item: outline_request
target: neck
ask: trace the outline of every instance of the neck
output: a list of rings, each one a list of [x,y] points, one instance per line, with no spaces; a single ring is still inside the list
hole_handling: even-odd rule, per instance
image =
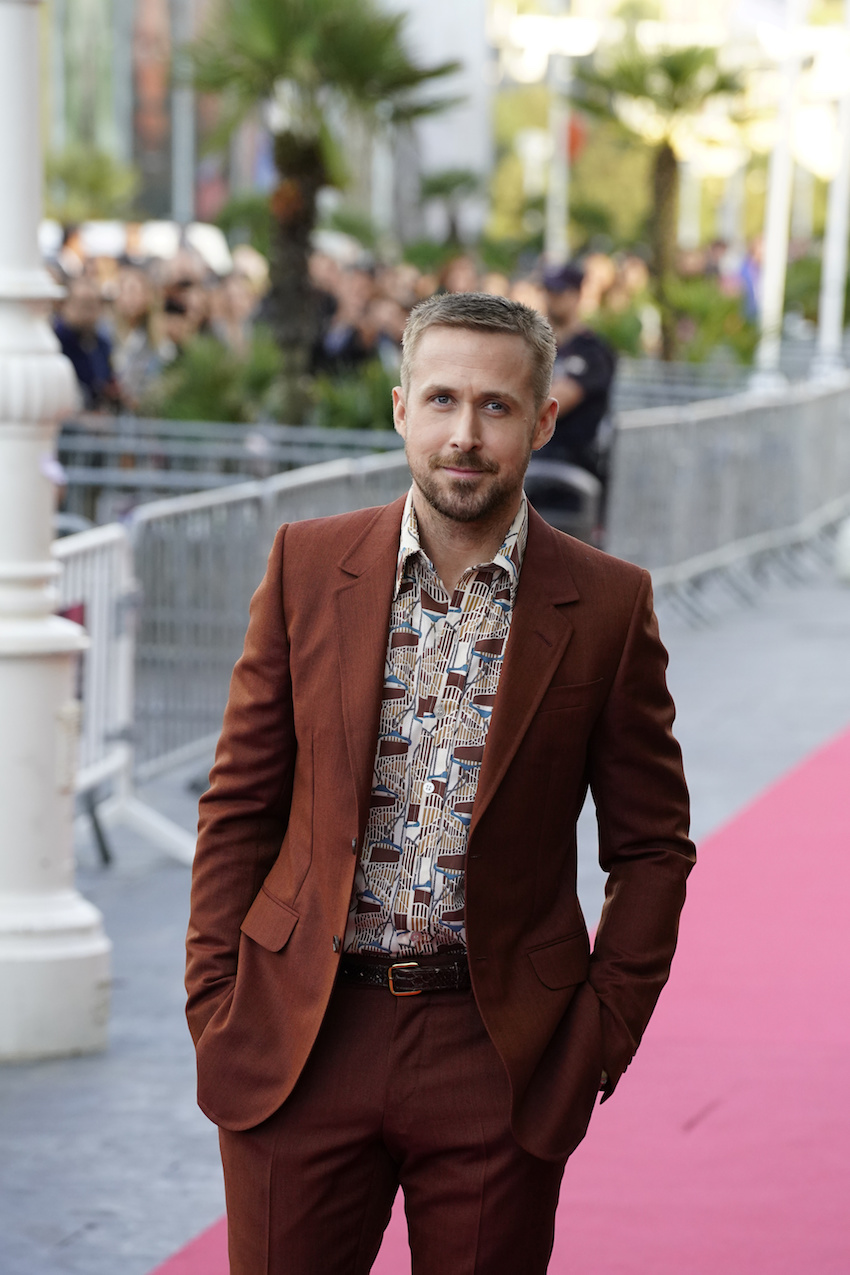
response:
[[[466,570],[478,564],[491,561],[500,548],[519,508],[522,497],[521,491],[509,507],[496,510],[485,518],[469,522],[461,522],[443,515],[428,503],[418,489],[414,486],[413,501],[417,517],[420,544],[428,556],[448,593],[452,593]]]

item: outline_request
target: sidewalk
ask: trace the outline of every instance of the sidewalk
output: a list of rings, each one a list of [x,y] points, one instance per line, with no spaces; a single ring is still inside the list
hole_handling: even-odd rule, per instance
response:
[[[102,909],[114,947],[115,986],[110,1049],[103,1056],[0,1068],[0,1269],[7,1275],[145,1275],[221,1215],[223,1201],[215,1131],[194,1107],[192,1052],[182,1016],[182,947],[187,911],[189,870],[124,831],[114,838],[115,864],[104,871],[87,836],[78,845],[80,889]],[[694,630],[667,604],[661,608],[662,633],[671,653],[670,684],[679,708],[678,730],[692,792],[696,839],[714,830],[815,749],[850,725],[850,590],[838,587],[825,567],[798,584],[775,583],[758,595],[754,607],[718,600],[712,624]],[[191,829],[197,799],[185,789],[187,780],[204,772],[201,764],[151,785],[145,797]],[[594,923],[600,904],[600,874],[589,856],[593,817],[583,816],[581,890],[588,921]],[[839,909],[823,911],[820,923],[840,927],[843,918]],[[817,858],[806,859],[805,873],[818,872]],[[616,1101],[605,1108],[609,1125],[616,1118]]]

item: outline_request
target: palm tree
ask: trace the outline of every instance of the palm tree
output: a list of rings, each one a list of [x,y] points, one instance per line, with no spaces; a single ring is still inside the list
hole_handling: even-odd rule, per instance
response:
[[[420,187],[422,201],[438,201],[444,204],[447,221],[447,230],[446,243],[459,246],[460,240],[459,220],[461,203],[464,199],[477,193],[481,185],[481,180],[478,174],[471,170],[460,168],[447,168],[423,176]]]
[[[627,40],[619,54],[608,65],[578,66],[574,72],[576,104],[589,113],[616,120],[633,134],[651,142],[654,150],[652,169],[652,217],[651,238],[653,286],[661,317],[663,359],[676,357],[676,317],[669,293],[669,282],[675,271],[679,190],[679,170],[675,148],[676,140],[710,100],[740,94],[744,87],[739,75],[719,68],[715,49],[688,47],[649,53],[642,50],[634,40]]]
[[[387,127],[448,106],[448,100],[425,100],[418,94],[424,84],[458,70],[455,61],[423,68],[410,57],[403,44],[404,15],[383,14],[374,0],[223,0],[224,5],[193,50],[194,81],[200,89],[222,95],[222,122],[216,137],[223,141],[243,119],[262,105],[274,136],[274,157],[280,180],[270,198],[272,220],[270,324],[283,354],[285,410],[296,420],[304,403],[300,391],[316,331],[317,317],[307,269],[311,233],[316,223],[316,195],[322,186],[344,184],[344,165],[334,127],[353,113]]]

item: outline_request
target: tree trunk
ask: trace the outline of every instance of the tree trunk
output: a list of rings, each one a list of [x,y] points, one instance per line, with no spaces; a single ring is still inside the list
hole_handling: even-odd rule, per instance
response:
[[[318,333],[317,297],[309,281],[308,265],[311,235],[315,225],[317,192],[327,181],[325,167],[318,140],[302,140],[289,132],[275,137],[274,151],[275,161],[281,179],[271,196],[272,232],[268,310],[270,325],[282,353],[281,412],[285,423],[300,423],[304,421],[308,403],[307,381],[311,352]]]
[[[669,143],[665,141],[658,148],[655,155],[653,173],[652,269],[655,295],[661,317],[662,358],[667,362],[675,358],[677,346],[676,329],[676,316],[669,297],[668,285],[675,271],[679,192],[679,170],[675,154]]]

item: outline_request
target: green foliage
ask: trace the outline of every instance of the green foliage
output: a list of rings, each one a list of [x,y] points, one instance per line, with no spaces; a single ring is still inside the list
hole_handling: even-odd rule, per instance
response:
[[[212,337],[198,337],[188,344],[175,361],[162,375],[142,406],[142,414],[177,420],[248,422],[275,417],[275,391],[281,368],[281,355],[271,335],[263,329],[257,329],[246,356],[241,357]]]
[[[424,176],[421,181],[420,192],[423,200],[458,200],[476,193],[480,185],[480,178],[473,170],[458,168],[450,168],[433,172]]]
[[[134,168],[120,163],[111,156],[90,146],[78,144],[48,155],[46,159],[46,215],[67,225],[95,219],[128,218],[132,213],[134,200],[140,184],[139,174]]]
[[[708,100],[721,96],[735,96],[744,90],[741,76],[719,68],[716,50],[699,46],[671,48],[650,52],[644,51],[636,42],[626,41],[609,61],[598,59],[592,64],[578,62],[574,72],[577,101],[587,113],[624,122],[620,100],[625,99],[646,104],[666,123],[668,137],[670,127],[685,115],[696,114]]]
[[[666,296],[677,321],[681,356],[690,362],[703,362],[723,351],[730,353],[740,363],[751,363],[758,341],[758,331],[755,325],[745,318],[739,298],[725,294],[713,278],[686,278],[670,277],[665,282]]]
[[[517,270],[520,257],[527,248],[527,242],[523,239],[496,239],[485,236],[481,238],[477,247],[479,257],[485,270],[499,272],[510,277]]]
[[[603,204],[590,200],[574,200],[570,202],[570,221],[577,227],[582,238],[582,242],[578,250],[583,249],[595,239],[606,238],[610,243],[614,243],[615,225],[614,218],[610,210]]]
[[[422,272],[427,274],[437,272],[448,261],[457,254],[457,247],[449,243],[442,243],[429,239],[421,239],[407,243],[403,247],[403,260],[415,266]]]
[[[597,332],[615,349],[621,353],[634,357],[639,357],[644,353],[641,344],[642,325],[640,315],[636,307],[632,306],[622,311],[599,309],[588,319],[588,326]]]
[[[366,249],[374,253],[378,245],[379,232],[371,218],[367,215],[353,208],[342,206],[330,212],[324,224],[330,228],[348,235],[358,241]]]
[[[314,423],[323,427],[350,429],[389,429],[393,428],[392,409],[392,389],[398,382],[398,376],[387,371],[378,359],[365,363],[358,372],[341,377],[321,376],[315,379],[313,387],[313,399],[315,406]]]
[[[374,114],[388,120],[409,119],[444,105],[419,96],[422,86],[459,68],[455,61],[422,68],[407,54],[403,33],[406,14],[385,14],[375,0],[226,0],[192,51],[196,85],[204,91],[221,94],[224,108],[218,137],[220,141],[261,102],[275,99],[283,118],[278,133],[290,132],[301,139],[318,138],[326,126],[332,105]]]
[[[807,256],[788,263],[786,274],[785,295],[784,307],[786,311],[798,313],[811,322],[817,322],[819,309],[822,265],[821,258],[812,256]],[[845,283],[845,315],[850,313],[850,275]]]
[[[270,255],[271,245],[271,214],[268,197],[262,194],[251,193],[232,196],[221,209],[215,222],[232,243],[247,242],[267,259]]]

